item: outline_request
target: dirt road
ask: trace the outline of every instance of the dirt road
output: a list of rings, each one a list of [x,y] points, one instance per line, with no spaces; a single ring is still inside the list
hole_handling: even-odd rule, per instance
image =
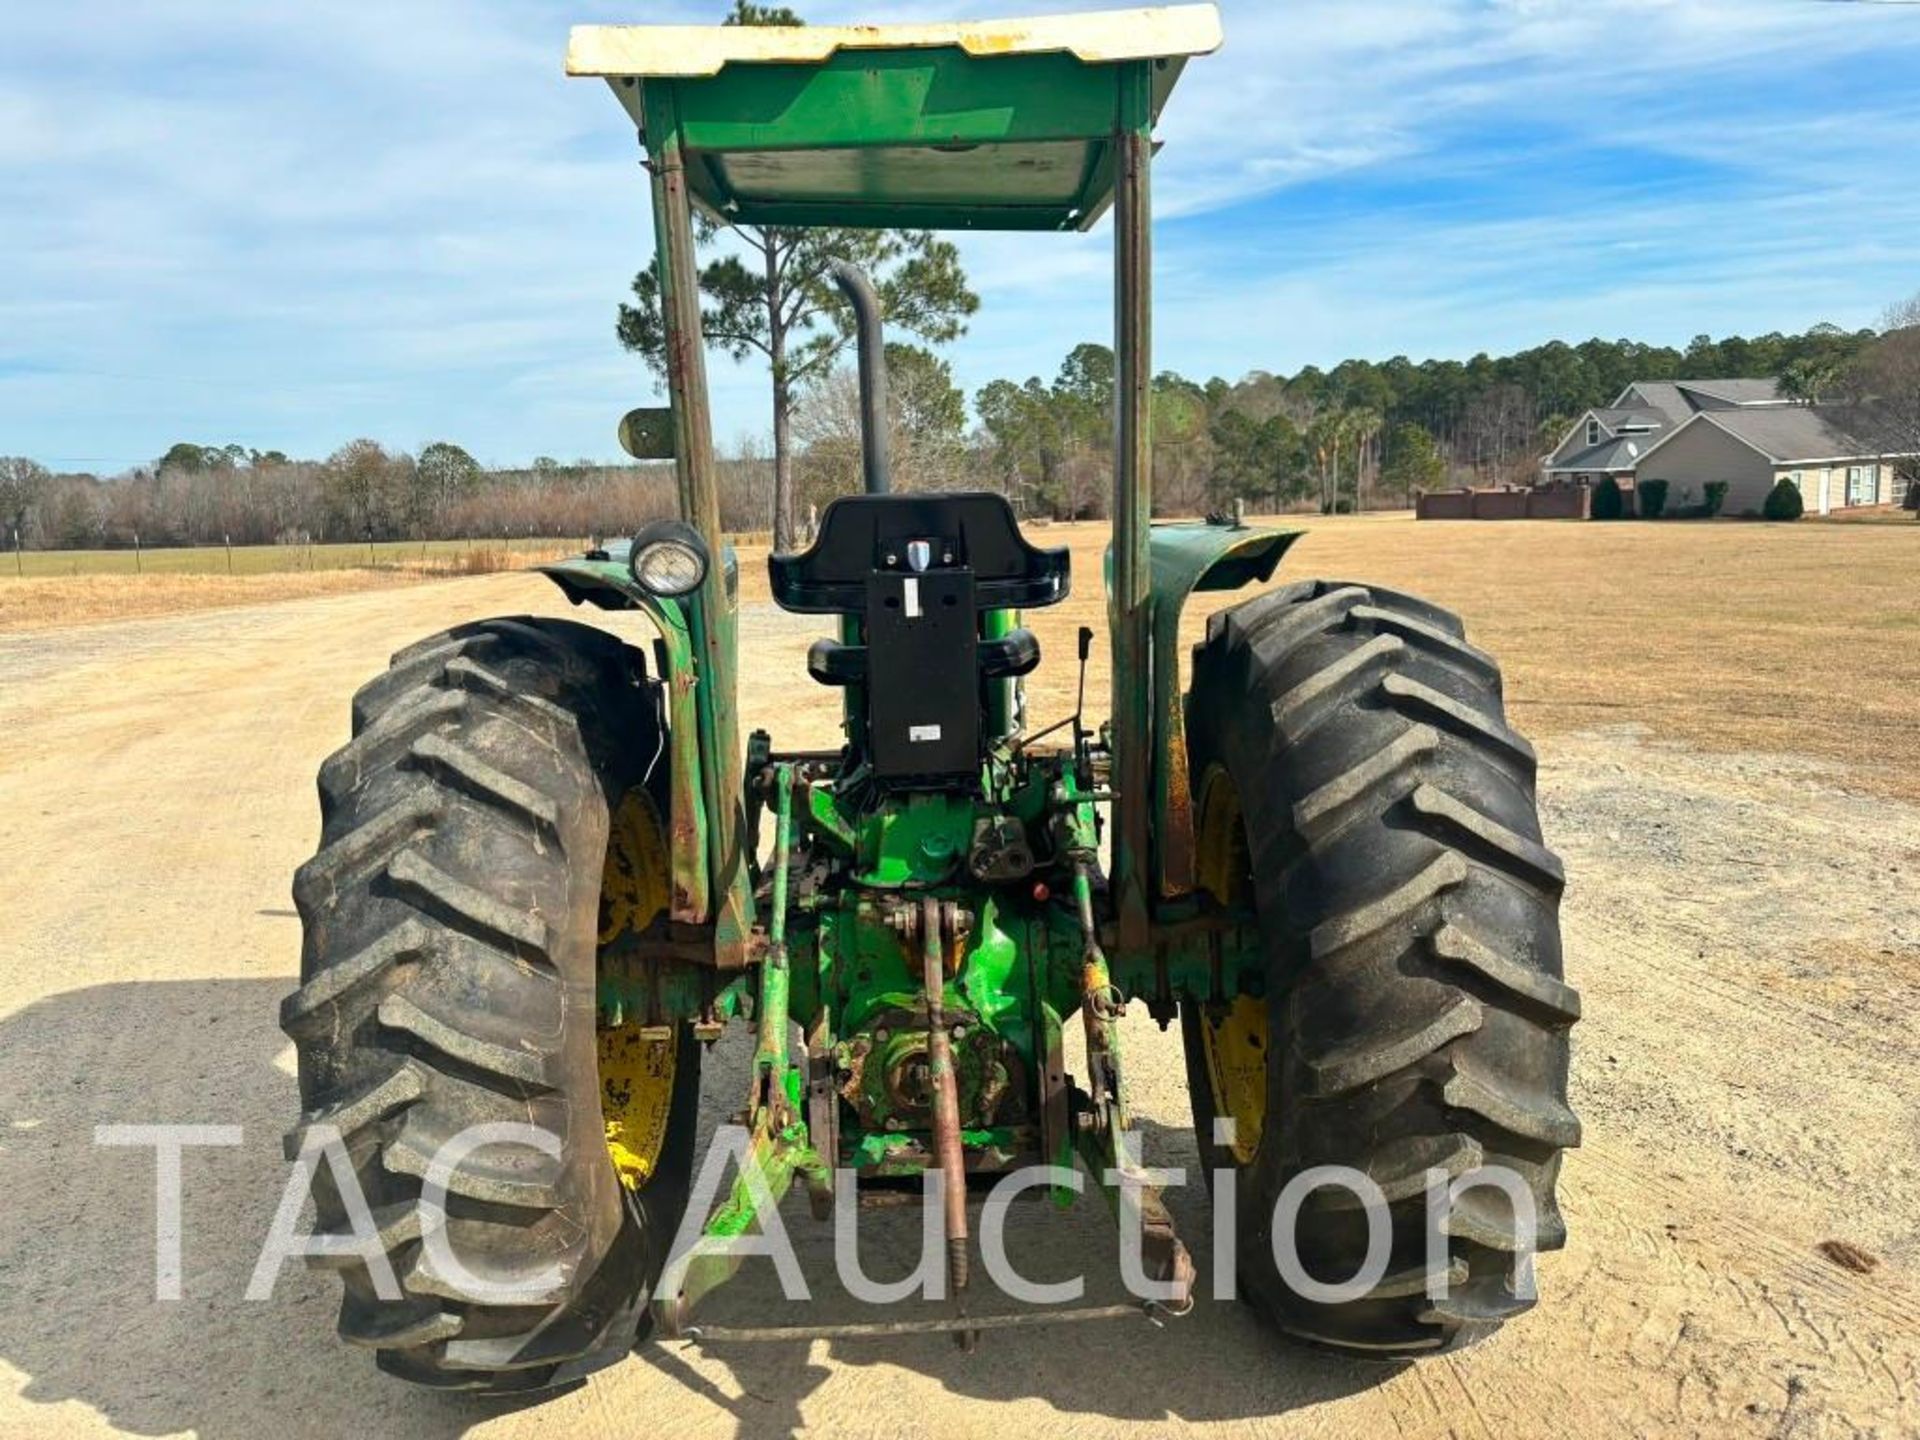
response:
[[[1278,1345],[1234,1304],[1207,1302],[1167,1331],[1089,1326],[987,1344],[971,1359],[934,1340],[703,1352],[655,1346],[542,1410],[518,1411],[406,1389],[333,1340],[334,1282],[290,1265],[268,1302],[241,1299],[285,1178],[278,1138],[297,1108],[288,1049],[273,1021],[299,952],[287,881],[317,834],[312,770],[346,734],[346,698],[396,647],[440,626],[487,613],[566,611],[541,580],[510,575],[0,640],[0,1396],[0,1435],[485,1435],[776,1435],[803,1426],[841,1435],[1158,1433],[1205,1429],[1280,1435],[1920,1434],[1920,873],[1920,809],[1862,790],[1835,761],[1687,749],[1636,729],[1562,731],[1542,744],[1545,828],[1569,869],[1567,966],[1589,1014],[1576,1034],[1575,1099],[1587,1133],[1562,1182],[1572,1244],[1540,1265],[1543,1305],[1480,1348],[1413,1367],[1368,1367]],[[95,1125],[163,1121],[240,1125],[241,1144],[187,1154],[183,1299],[155,1302],[152,1155],[94,1146]],[[749,598],[747,717],[801,743],[831,735],[831,702],[798,689],[802,625]],[[1150,1161],[1192,1165],[1177,1039],[1135,1014],[1125,1036]],[[1092,1201],[1068,1218],[1030,1212],[1060,1264],[1110,1285],[1112,1227]],[[739,1045],[725,1041],[709,1076],[708,1119],[736,1106]],[[1207,1273],[1205,1202],[1192,1188],[1173,1199]],[[904,1213],[874,1220],[874,1246],[915,1244],[918,1219]],[[831,1275],[802,1208],[789,1214],[813,1273]],[[776,1287],[753,1273],[726,1300],[743,1311]],[[1858,1247],[1860,1274],[1822,1256],[1829,1239]],[[1057,620],[1042,640],[1070,655],[1070,632]]]

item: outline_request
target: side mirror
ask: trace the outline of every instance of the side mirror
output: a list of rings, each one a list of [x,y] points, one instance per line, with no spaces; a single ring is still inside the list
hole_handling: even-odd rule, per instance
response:
[[[633,458],[641,461],[670,460],[676,458],[676,443],[673,413],[670,407],[640,407],[626,413],[618,424],[618,441],[622,450]]]

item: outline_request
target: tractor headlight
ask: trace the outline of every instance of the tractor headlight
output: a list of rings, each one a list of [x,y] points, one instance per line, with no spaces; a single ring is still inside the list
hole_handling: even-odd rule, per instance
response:
[[[643,528],[633,539],[629,556],[629,568],[636,581],[652,594],[676,598],[686,596],[699,588],[706,577],[709,559],[704,541],[694,528],[680,521],[661,521]]]

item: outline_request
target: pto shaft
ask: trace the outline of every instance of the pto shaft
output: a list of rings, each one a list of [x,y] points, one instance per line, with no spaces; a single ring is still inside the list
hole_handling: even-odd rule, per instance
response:
[[[928,1025],[928,1072],[936,1159],[944,1180],[944,1225],[947,1249],[949,1288],[956,1305],[964,1315],[964,1295],[969,1279],[969,1248],[966,1181],[956,1076],[944,1014],[945,963],[941,904],[932,898],[922,899],[919,924]],[[964,1348],[971,1348],[969,1333],[960,1331],[959,1340]]]

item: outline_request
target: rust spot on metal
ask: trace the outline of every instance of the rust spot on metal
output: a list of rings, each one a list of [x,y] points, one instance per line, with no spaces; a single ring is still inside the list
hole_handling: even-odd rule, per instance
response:
[[[673,884],[673,919],[700,924],[709,918],[700,880],[706,863],[705,838],[697,815],[700,799],[694,765],[682,763],[671,767],[670,825]]]
[[[1183,728],[1176,719],[1169,727],[1165,753],[1160,763],[1165,766],[1166,798],[1163,833],[1158,836],[1161,865],[1161,894],[1166,895],[1185,894],[1193,888],[1194,832],[1193,798],[1189,781],[1188,752]]]

